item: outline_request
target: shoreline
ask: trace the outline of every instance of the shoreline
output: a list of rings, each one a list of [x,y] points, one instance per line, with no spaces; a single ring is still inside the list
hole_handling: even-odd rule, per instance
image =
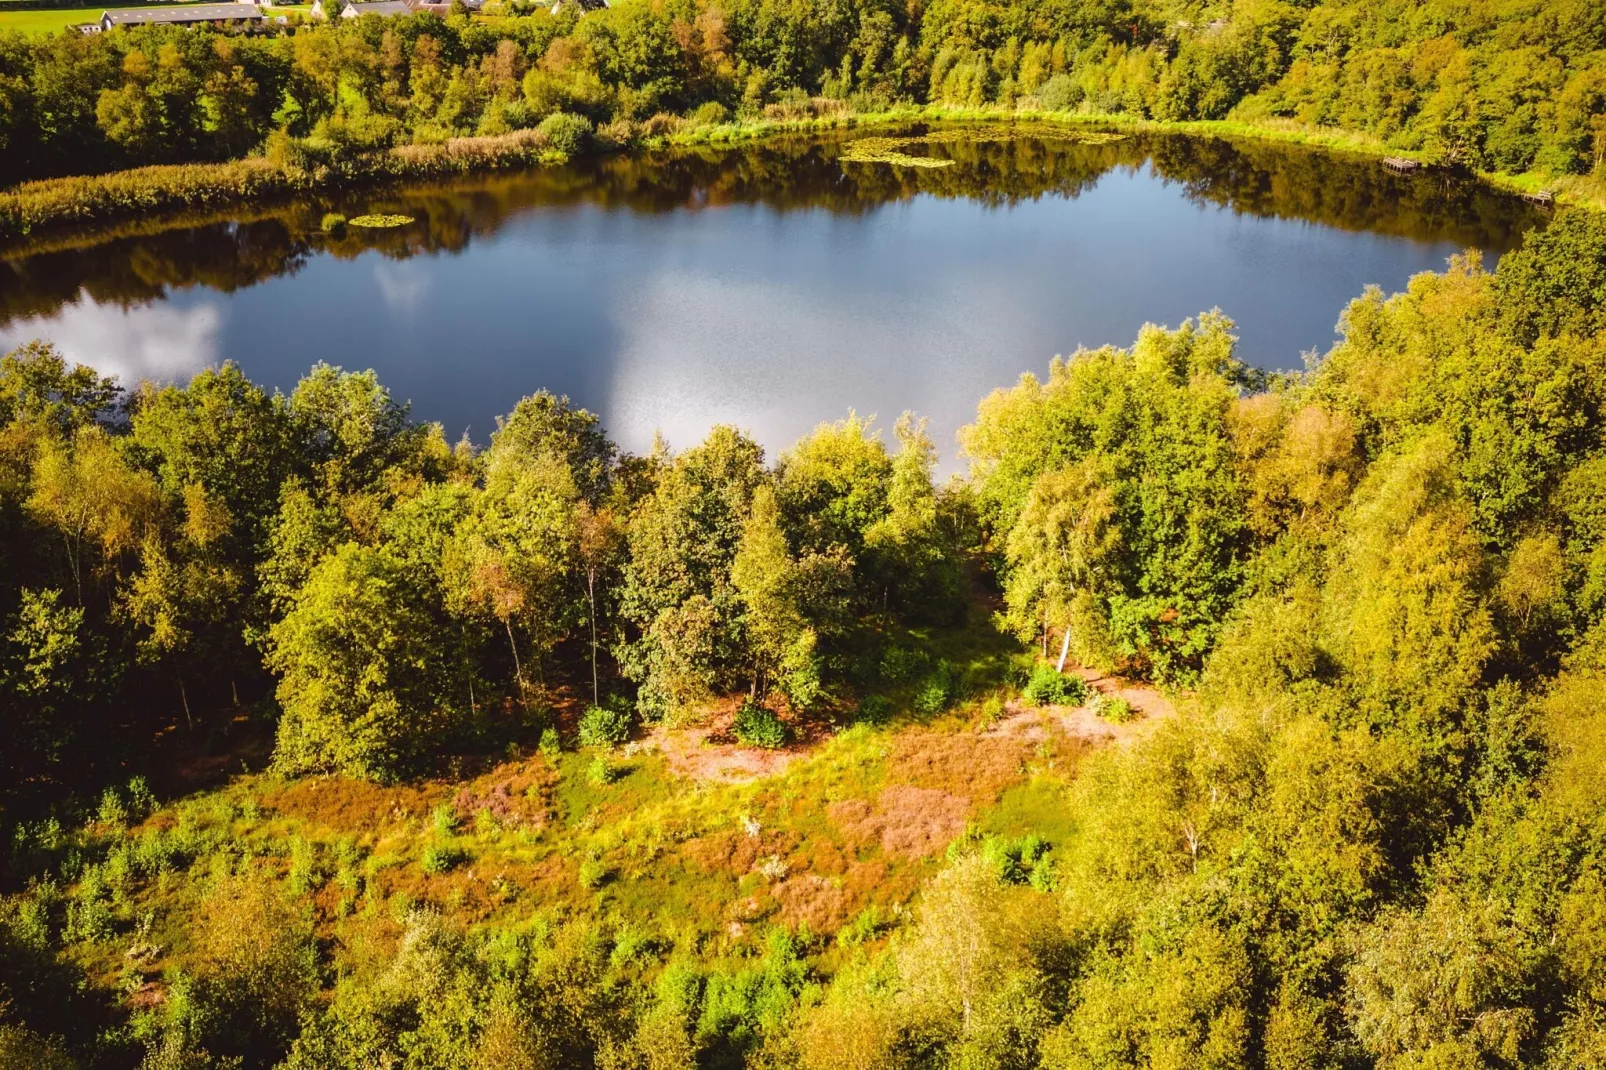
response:
[[[149,233],[159,217],[199,212],[228,215],[245,206],[271,207],[304,198],[378,189],[402,183],[562,165],[571,160],[532,129],[504,135],[453,139],[440,145],[404,146],[327,165],[308,167],[258,156],[220,163],[158,165],[98,175],[36,180],[0,192],[0,252],[16,255],[43,246],[78,245],[105,234]],[[954,108],[937,105],[906,105],[880,112],[858,113],[845,110],[791,118],[767,118],[685,129],[620,144],[603,143],[597,151],[611,153],[670,148],[725,147],[782,136],[875,129],[917,123],[957,125],[1030,123],[1258,141],[1304,146],[1337,155],[1379,159],[1390,154],[1419,160],[1420,155],[1386,147],[1382,142],[1347,132],[1218,121],[1161,122],[1117,114],[1045,111],[1013,108]],[[1516,196],[1547,187],[1556,190],[1556,205],[1606,211],[1606,194],[1584,180],[1470,171],[1472,179]]]
[[[1338,154],[1379,160],[1392,156],[1414,160],[1430,168],[1421,152],[1396,148],[1370,136],[1334,128],[1310,128],[1292,122],[1272,124],[1217,120],[1162,121],[1134,117],[1126,113],[1062,112],[1034,109],[995,107],[959,108],[941,105],[908,105],[884,112],[866,113],[843,112],[815,117],[745,120],[723,125],[679,131],[661,139],[665,144],[681,146],[734,144],[780,134],[878,127],[915,122],[964,124],[969,123],[1037,123],[1094,127],[1132,133],[1176,134],[1300,145]],[[1496,189],[1520,195],[1548,189],[1554,191],[1556,207],[1577,207],[1606,212],[1606,185],[1597,185],[1580,176],[1553,176],[1530,172],[1521,174],[1493,171],[1465,170],[1461,174]]]

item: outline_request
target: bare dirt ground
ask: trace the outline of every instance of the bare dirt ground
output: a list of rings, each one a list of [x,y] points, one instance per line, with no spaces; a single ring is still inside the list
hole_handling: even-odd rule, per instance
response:
[[[792,763],[811,754],[829,735],[829,727],[817,723],[792,723],[792,739],[783,749],[767,750],[737,744],[729,729],[739,700],[734,698],[721,702],[699,724],[673,728],[657,726],[635,747],[663,754],[676,776],[699,781],[735,783],[773,776],[785,771]],[[1074,670],[1101,694],[1126,700],[1138,715],[1125,725],[1104,721],[1086,707],[1033,707],[1013,699],[1006,705],[1005,716],[979,735],[985,739],[1006,739],[1030,744],[1046,740],[1053,729],[1089,744],[1125,743],[1143,736],[1176,713],[1175,704],[1158,690],[1116,677],[1102,675],[1093,670],[1079,668]],[[956,745],[975,748],[977,737],[955,737]]]
[[[673,728],[657,725],[637,747],[662,753],[677,776],[700,781],[741,782],[780,774],[795,761],[808,755],[830,735],[827,726],[810,723],[789,723],[791,738],[785,747],[774,750],[743,746],[735,740],[731,727],[740,699],[736,697],[721,702],[699,724]]]
[[[1034,707],[1012,699],[1006,706],[1005,715],[981,735],[1015,738],[1034,743],[1046,739],[1052,725],[1071,736],[1095,745],[1114,743],[1127,744],[1152,732],[1157,726],[1175,715],[1176,705],[1158,690],[1116,677],[1105,676],[1091,669],[1077,668],[1076,672],[1087,682],[1089,687],[1106,696],[1125,699],[1138,714],[1126,724],[1115,724],[1101,719],[1087,705]]]

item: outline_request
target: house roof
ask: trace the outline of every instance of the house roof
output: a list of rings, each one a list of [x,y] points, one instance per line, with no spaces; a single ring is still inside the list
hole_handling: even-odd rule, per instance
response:
[[[412,9],[402,0],[372,0],[372,2],[350,3],[346,5],[346,10],[352,11],[356,15],[373,14],[385,16],[406,15],[412,13]]]
[[[249,3],[224,3],[195,5],[179,8],[149,9],[126,9],[108,10],[103,13],[101,22],[116,26],[127,25],[206,22],[234,20],[261,20],[264,16],[259,8]]]
[[[261,20],[263,15],[259,8],[249,3],[224,3],[199,5],[177,8],[153,9],[128,9],[106,10],[101,17],[101,22],[112,26],[206,22],[234,20]]]

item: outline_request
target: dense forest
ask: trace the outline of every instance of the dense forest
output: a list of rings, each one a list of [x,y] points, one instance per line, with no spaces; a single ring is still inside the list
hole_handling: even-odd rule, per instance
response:
[[[1531,234],[1491,272],[1471,252],[1393,296],[1368,291],[1342,312],[1339,343],[1301,374],[1267,376],[1244,365],[1221,313],[1063,359],[984,400],[962,439],[968,475],[938,483],[933,444],[913,415],[884,430],[852,413],[772,458],[735,427],[636,457],[616,449],[595,416],[545,392],[522,399],[479,446],[415,421],[372,374],[318,365],[287,395],[267,393],[227,363],[182,385],[118,384],[36,342],[0,360],[0,825],[0,1066],[967,1067],[1473,1068],[1606,1066],[1606,756],[1600,703],[1606,671],[1606,220],[1572,211]],[[1176,712],[1095,749],[1041,727],[1023,743],[998,727],[1084,703],[1124,727],[1135,711],[1062,670],[1079,665],[1124,674],[1172,694]],[[728,725],[733,752],[792,756],[773,778],[726,786],[671,776],[666,740],[711,716]]]
[[[779,0],[627,0],[584,16],[570,3],[553,14],[512,1],[498,17],[422,15],[294,27],[263,36],[157,28],[35,39],[0,34],[0,179],[98,172],[146,163],[224,160],[261,152],[293,166],[323,167],[364,151],[542,126],[562,151],[582,149],[589,127],[605,127],[614,141],[667,131],[683,120],[705,125],[752,117],[794,117],[838,110],[876,111],[900,104],[997,105],[1175,120],[1224,119],[1330,128],[1362,135],[1437,162],[1515,173],[1598,176],[1606,159],[1606,14],[1594,0],[1324,0],[1320,2],[1155,0],[1052,0],[1044,3],[938,0],[900,4],[855,0],[803,4]]]

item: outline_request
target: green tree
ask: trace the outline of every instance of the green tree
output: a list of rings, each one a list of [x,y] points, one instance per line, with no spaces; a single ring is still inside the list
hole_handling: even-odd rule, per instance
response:
[[[389,552],[346,542],[313,568],[287,615],[269,629],[266,665],[279,674],[278,696],[282,711],[274,763],[287,773],[336,772],[373,779],[389,779],[414,768],[437,747],[450,741],[461,720],[454,702],[465,692],[454,680],[463,670],[450,661],[450,637],[439,636],[406,571]]]

